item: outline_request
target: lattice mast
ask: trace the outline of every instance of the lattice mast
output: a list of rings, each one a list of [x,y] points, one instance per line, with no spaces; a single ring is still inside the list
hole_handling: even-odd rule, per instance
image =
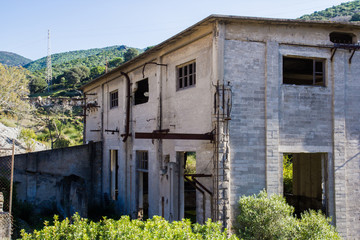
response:
[[[47,60],[46,77],[46,81],[48,85],[48,88],[51,84],[52,76],[52,69],[51,58],[50,41],[50,30],[48,30],[48,41],[47,56]]]

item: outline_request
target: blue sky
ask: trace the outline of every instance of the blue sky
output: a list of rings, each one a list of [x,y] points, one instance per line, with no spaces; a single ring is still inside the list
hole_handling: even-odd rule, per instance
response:
[[[294,18],[340,4],[347,1],[339,0],[183,0],[179,1],[161,0],[131,0],[127,1],[117,0],[0,0],[0,18],[1,26],[0,51],[6,51],[13,52],[33,60],[46,56],[47,52],[47,32],[50,28],[51,36],[51,49],[52,53],[93,48],[99,48],[116,45],[124,45],[141,48],[157,44],[163,41],[204,18],[212,14],[282,18]]]

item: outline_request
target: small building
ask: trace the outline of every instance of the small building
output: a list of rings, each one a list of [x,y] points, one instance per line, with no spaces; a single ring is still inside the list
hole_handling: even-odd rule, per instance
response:
[[[236,215],[239,196],[256,194],[264,188],[270,193],[283,194],[283,157],[292,156],[293,168],[293,189],[287,199],[298,209],[321,209],[331,217],[342,237],[355,238],[360,235],[360,186],[360,78],[359,29],[359,24],[212,15],[82,87],[87,103],[87,114],[84,135],[85,141],[102,141],[103,147],[102,178],[102,194],[115,201],[118,212],[144,218],[157,214],[173,221],[189,216],[202,224],[207,218],[222,221],[225,227],[230,227]]]

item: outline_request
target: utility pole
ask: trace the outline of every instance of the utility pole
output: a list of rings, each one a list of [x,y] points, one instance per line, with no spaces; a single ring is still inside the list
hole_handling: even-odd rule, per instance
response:
[[[49,88],[51,84],[52,76],[52,68],[51,59],[50,42],[50,30],[48,30],[48,41],[47,56],[47,60],[46,77],[46,81],[48,85],[48,90],[49,92]]]

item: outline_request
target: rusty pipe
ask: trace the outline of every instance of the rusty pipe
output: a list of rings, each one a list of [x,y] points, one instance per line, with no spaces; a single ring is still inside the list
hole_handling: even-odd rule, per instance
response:
[[[131,95],[130,90],[130,79],[127,73],[123,72],[121,72],[121,75],[124,75],[127,81],[127,98],[126,115],[126,120],[125,133],[123,137],[123,142],[127,142],[126,141],[129,135],[130,121],[130,99]]]

